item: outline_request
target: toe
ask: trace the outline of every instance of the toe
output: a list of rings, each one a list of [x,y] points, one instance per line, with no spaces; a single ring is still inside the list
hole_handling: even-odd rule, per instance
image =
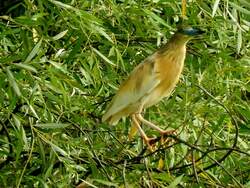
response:
[[[163,130],[162,132],[161,130],[161,135],[169,135],[177,133],[176,132],[176,130]]]
[[[146,144],[147,145],[149,150],[152,152],[154,151],[155,145],[157,141],[157,138],[145,138],[144,140]]]

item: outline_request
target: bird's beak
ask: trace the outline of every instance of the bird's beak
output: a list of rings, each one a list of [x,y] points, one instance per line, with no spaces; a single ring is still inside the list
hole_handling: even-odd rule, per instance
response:
[[[206,32],[202,30],[197,28],[193,28],[193,31],[194,35],[201,35],[205,33]]]
[[[198,29],[197,30],[197,35],[201,35],[205,33],[205,31]]]

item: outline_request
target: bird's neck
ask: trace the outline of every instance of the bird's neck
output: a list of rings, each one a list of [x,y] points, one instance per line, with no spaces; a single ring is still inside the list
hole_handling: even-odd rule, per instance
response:
[[[185,53],[186,51],[186,45],[187,43],[191,38],[181,34],[177,33],[175,34],[174,34],[170,40],[163,46],[159,49],[158,53],[162,55],[169,53],[171,51],[177,53]]]
[[[168,44],[173,45],[179,46],[186,45],[189,40],[193,38],[190,36],[184,35],[179,33],[175,33],[170,39],[168,43]]]

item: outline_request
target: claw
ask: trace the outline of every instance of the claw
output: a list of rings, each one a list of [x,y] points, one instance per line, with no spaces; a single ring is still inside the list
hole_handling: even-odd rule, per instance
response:
[[[155,144],[157,140],[157,138],[150,138],[146,137],[148,138],[144,138],[143,137],[144,141],[148,147],[148,148],[152,153],[154,150]]]
[[[139,132],[145,143],[148,147],[151,152],[153,152],[157,141],[157,138],[148,138],[147,136],[141,127],[139,122],[141,122],[158,131],[161,135],[161,143],[162,145],[165,144],[168,139],[164,139],[164,135],[166,135],[175,134],[176,130],[164,130],[152,123],[146,120],[142,117],[140,113],[136,113],[138,114],[134,114],[130,117],[132,117],[132,126],[131,130],[133,130],[129,133],[133,132],[132,133],[134,132],[133,126],[134,127],[136,131],[138,129]],[[131,136],[132,134],[128,135]]]
[[[160,139],[161,144],[167,143],[165,142],[169,139],[165,139],[164,136],[167,135],[176,134],[176,130],[164,130],[160,132],[161,136],[161,141]]]

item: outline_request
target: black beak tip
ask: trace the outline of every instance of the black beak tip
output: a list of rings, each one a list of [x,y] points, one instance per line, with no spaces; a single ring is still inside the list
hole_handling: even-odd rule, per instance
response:
[[[204,30],[198,30],[197,34],[198,33],[200,35],[206,33]]]

